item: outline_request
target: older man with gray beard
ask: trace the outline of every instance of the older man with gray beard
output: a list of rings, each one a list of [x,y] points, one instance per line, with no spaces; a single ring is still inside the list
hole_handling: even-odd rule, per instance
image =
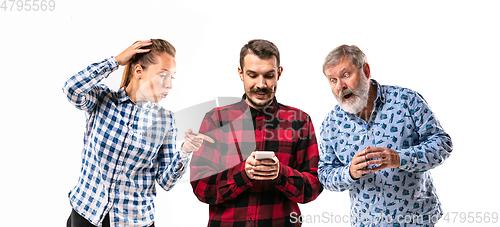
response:
[[[339,104],[325,118],[320,129],[320,158],[318,176],[324,188],[333,191],[342,191],[349,190],[351,201],[351,226],[433,226],[443,214],[429,170],[443,163],[452,153],[452,142],[450,137],[444,130],[424,99],[419,93],[403,87],[380,85],[374,80],[370,80],[370,69],[365,54],[356,46],[341,45],[328,54],[323,65],[323,71]]]

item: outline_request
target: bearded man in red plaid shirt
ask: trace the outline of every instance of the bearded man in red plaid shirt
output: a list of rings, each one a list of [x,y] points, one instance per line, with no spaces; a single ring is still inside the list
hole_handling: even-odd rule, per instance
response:
[[[312,122],[310,116],[301,110],[278,103],[275,95],[277,84],[283,70],[280,64],[279,50],[273,43],[266,40],[252,40],[241,48],[239,74],[244,85],[245,93],[240,102],[227,106],[216,108],[206,114],[199,131],[215,140],[214,144],[204,143],[198,151],[194,152],[191,163],[191,183],[194,193],[200,201],[209,204],[209,226],[301,226],[297,219],[300,214],[298,203],[306,203],[314,200],[323,191],[317,175],[319,157],[317,143]],[[256,159],[256,151],[273,151],[275,155],[272,159]]]

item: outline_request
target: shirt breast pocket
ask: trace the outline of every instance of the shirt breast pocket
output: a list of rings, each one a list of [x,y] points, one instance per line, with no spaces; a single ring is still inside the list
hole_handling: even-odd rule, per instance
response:
[[[131,169],[139,168],[143,168],[145,166],[153,165],[153,161],[157,155],[157,151],[161,145],[162,138],[159,134],[153,133],[149,130],[135,130],[132,139],[131,148],[126,155]]]
[[[297,154],[296,155],[296,150],[297,150],[293,141],[289,140],[281,140],[279,141],[274,142],[276,143],[271,143],[275,146],[267,146],[270,150],[275,152],[275,154],[280,162],[289,165],[287,166],[295,167],[296,161],[295,159]]]

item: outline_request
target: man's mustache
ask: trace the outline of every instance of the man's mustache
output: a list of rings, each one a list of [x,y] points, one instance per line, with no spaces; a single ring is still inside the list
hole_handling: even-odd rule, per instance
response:
[[[270,88],[265,88],[259,89],[261,88],[257,88],[255,89],[251,89],[251,92],[256,92],[254,93],[261,92],[268,93],[272,93],[274,89]]]
[[[345,99],[347,95],[352,96],[352,95],[357,96],[359,96],[358,92],[354,89],[347,89],[345,90],[344,90],[339,93],[339,97],[343,100]]]

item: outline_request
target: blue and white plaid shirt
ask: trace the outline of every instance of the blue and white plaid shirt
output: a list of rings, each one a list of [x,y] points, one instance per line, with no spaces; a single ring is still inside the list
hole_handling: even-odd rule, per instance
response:
[[[382,86],[372,79],[372,84],[377,84],[377,97],[370,121],[366,122],[356,115],[345,112],[338,104],[325,118],[320,129],[320,159],[318,173],[319,180],[326,189],[334,191],[342,191],[349,190],[351,203],[351,226],[432,226],[443,214],[429,170],[440,165],[452,154],[452,141],[449,135],[444,131],[436,117],[420,94],[409,89],[393,86]],[[374,172],[367,173],[357,180],[353,180],[348,170],[354,155],[368,146],[375,147],[385,147],[398,151],[401,162],[399,168],[385,169]]]
[[[156,195],[155,181],[168,192],[184,173],[191,155],[181,150],[176,152],[176,138],[177,130],[172,113],[159,105],[151,102],[136,103],[130,100],[123,87],[116,92],[111,90],[106,86],[98,83],[119,67],[113,56],[101,62],[92,64],[72,77],[65,83],[63,90],[70,102],[77,108],[86,112],[87,123],[82,154],[82,160],[81,173],[77,184],[69,193],[70,202],[74,210],[95,225],[100,225],[106,214],[109,213],[111,226],[147,226],[152,224],[154,219],[154,205],[153,201]]]

